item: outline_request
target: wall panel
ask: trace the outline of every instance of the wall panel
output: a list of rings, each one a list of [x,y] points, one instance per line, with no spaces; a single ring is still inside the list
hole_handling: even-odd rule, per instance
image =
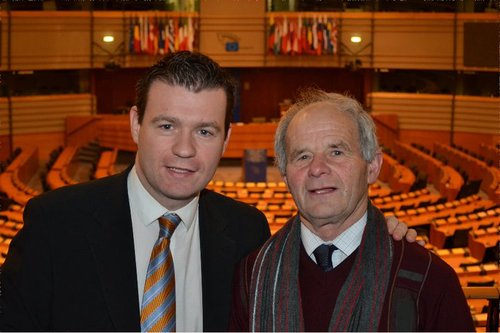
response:
[[[453,109],[453,95],[440,95],[374,92],[367,96],[368,104],[375,116],[387,114],[397,115],[400,134],[399,140],[406,142],[419,142],[431,148],[433,141],[451,143],[451,132],[453,132],[454,142],[458,144],[464,144],[478,151],[480,143],[494,144],[499,136],[499,114],[500,98],[465,96],[456,96],[454,110]],[[475,138],[482,141],[468,142],[470,138]],[[452,114],[454,111],[454,119]]]
[[[499,122],[500,102],[499,98],[463,96],[457,96],[455,107],[455,130],[459,132],[484,133],[487,134],[499,134]]]
[[[410,129],[415,130],[423,129],[448,131],[451,129],[451,96],[445,95],[414,94],[402,93],[391,93],[375,92],[368,95],[367,99],[370,107],[374,115],[386,113],[393,113],[397,115],[399,120],[399,128],[402,130]]]
[[[500,23],[499,17],[498,13],[491,13],[483,13],[479,14],[467,13],[462,13],[457,16],[457,22],[456,26],[457,30],[457,37],[456,41],[457,45],[456,64],[456,69],[459,70],[488,71],[498,71],[498,68],[478,67],[464,66],[464,22],[486,22],[497,23],[497,27]],[[498,36],[499,27],[496,30]],[[498,40],[496,45],[498,46]],[[496,48],[498,51],[498,47]]]
[[[463,26],[465,22],[499,22],[498,16],[493,13],[408,13],[361,12],[357,13],[342,12],[316,13],[265,13],[265,1],[243,1],[221,0],[217,1],[204,1],[200,2],[199,46],[201,51],[213,57],[224,66],[233,67],[278,66],[317,67],[344,67],[356,59],[361,61],[363,67],[406,69],[467,70],[493,71],[497,68],[464,67],[463,62]],[[89,68],[92,64],[92,52],[95,57],[93,66],[100,69],[122,43],[127,48],[128,30],[125,18],[141,15],[158,16],[187,15],[198,17],[198,13],[158,12],[140,13],[136,12],[38,11],[11,11],[11,70],[61,69],[76,69]],[[267,36],[266,27],[267,16],[278,14],[291,16],[304,15],[326,15],[339,18],[340,28],[338,34],[339,41],[344,45],[338,55],[326,57],[306,56],[276,56],[267,54],[266,45]],[[7,70],[8,13],[0,12],[1,32],[0,69]],[[124,67],[145,67],[150,65],[157,57],[121,55],[114,59]],[[102,36],[107,33],[114,34],[115,42],[108,44],[102,43]],[[359,44],[350,43],[349,38],[354,34],[361,36],[363,41]],[[238,42],[238,50],[226,50],[226,42]],[[99,46],[91,46],[92,38]],[[91,37],[91,23],[94,31]]]
[[[9,121],[8,106],[8,102],[7,98],[0,98],[0,135],[8,135],[9,133]]]
[[[38,148],[39,154],[39,161],[41,165],[50,158],[50,152],[60,146],[64,146],[64,142],[65,138],[64,132],[58,131],[53,132],[37,133],[33,133],[19,134],[14,136],[13,141],[13,148],[20,147],[24,149],[35,147]]]
[[[69,94],[65,95],[29,96],[12,97],[13,121],[13,132],[14,136],[19,134],[34,133],[56,132],[65,130],[65,118],[69,115],[89,115],[93,113],[92,106],[93,105],[92,96],[88,94]]]
[[[13,147],[25,147],[34,146],[40,148],[40,158],[45,160],[48,155],[42,155],[57,147],[65,144],[66,117],[72,115],[84,115],[88,116],[96,112],[92,108],[93,104],[95,110],[95,102],[90,94],[69,94],[67,95],[27,96],[17,96],[11,98],[13,114],[12,115],[12,127]],[[8,138],[9,132],[7,101],[7,98],[0,98],[0,137]],[[3,140],[1,150],[10,149],[3,146]]]
[[[200,1],[200,51],[212,57],[223,66],[228,67],[255,67],[264,65],[265,41],[265,1],[242,1],[223,0],[219,1]],[[237,50],[226,48],[227,43],[237,43],[238,47]]]
[[[454,43],[453,45],[454,36],[452,14],[417,15],[413,14],[393,16],[391,17],[382,13],[377,13],[377,17],[374,34],[374,67],[379,68],[408,68],[417,69],[421,68],[430,69],[453,69]]]
[[[90,68],[90,12],[51,12],[50,16],[43,12],[34,12],[12,11],[11,40],[11,69],[24,70],[49,69],[75,69]]]
[[[94,23],[93,42],[92,51],[94,56],[93,61],[93,68],[103,68],[108,63],[113,62],[122,66],[125,65],[123,61],[125,52],[128,47],[127,43],[128,33],[123,16],[114,12],[94,12]],[[109,43],[103,42],[103,36],[110,35],[114,37],[114,41]]]
[[[0,11],[0,70],[7,70],[8,66],[8,39],[9,35],[8,32],[8,28],[9,18],[7,12],[3,11]]]
[[[370,13],[361,16],[359,12],[356,16],[349,15],[349,13],[344,13],[340,22],[339,41],[342,43],[339,46],[340,67],[348,66],[353,62],[357,60],[361,61],[361,67],[373,67],[373,43],[372,36],[373,26],[376,22],[374,16]],[[358,36],[362,39],[360,43],[353,43],[349,40],[353,36]]]

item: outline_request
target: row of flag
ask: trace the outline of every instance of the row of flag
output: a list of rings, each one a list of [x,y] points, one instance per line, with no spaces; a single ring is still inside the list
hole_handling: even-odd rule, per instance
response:
[[[338,49],[338,41],[337,37],[338,31],[338,24],[335,18],[321,16],[304,18],[300,17],[273,17],[269,17],[268,51],[276,55],[332,55],[337,53]]]
[[[192,51],[195,47],[195,38],[198,28],[198,19],[191,17],[175,17],[169,18],[145,17],[130,18],[129,29],[129,45],[128,49],[129,53],[134,54],[161,55],[177,51],[187,50]]]

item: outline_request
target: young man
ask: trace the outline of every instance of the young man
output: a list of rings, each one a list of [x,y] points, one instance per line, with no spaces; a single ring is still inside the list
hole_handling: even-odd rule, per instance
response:
[[[275,140],[277,164],[291,192],[299,212],[260,249],[241,262],[235,281],[233,313],[230,328],[237,331],[474,331],[473,322],[456,274],[446,263],[417,244],[394,241],[389,235],[383,215],[369,201],[368,186],[376,181],[382,164],[382,155],[379,149],[373,121],[356,100],[340,95],[311,89],[287,113],[279,124]]]
[[[134,166],[119,175],[46,193],[30,201],[26,207],[24,217],[25,226],[13,241],[1,277],[1,294],[0,329],[30,331],[128,331],[176,329],[180,331],[227,331],[231,301],[231,284],[235,263],[266,241],[270,234],[265,216],[257,209],[204,189],[213,176],[230,136],[230,125],[235,86],[230,76],[208,57],[197,53],[179,52],[167,56],[151,67],[137,85],[137,103],[130,111],[131,134],[138,147]],[[165,296],[155,310],[150,312],[150,289]],[[164,216],[175,216],[177,227],[168,234],[162,221]],[[406,234],[405,225],[400,225],[396,237]],[[169,322],[155,322],[159,318],[167,318]],[[157,247],[168,243],[161,251],[156,252]],[[153,285],[151,276],[160,277]],[[155,273],[160,266],[166,273]],[[159,257],[163,265],[154,265]]]

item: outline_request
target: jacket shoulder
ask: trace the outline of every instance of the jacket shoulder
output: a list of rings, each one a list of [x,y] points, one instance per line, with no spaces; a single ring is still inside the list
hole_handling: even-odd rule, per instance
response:
[[[444,279],[452,276],[456,276],[454,269],[438,256],[424,247],[416,243],[409,243],[405,240],[398,242],[394,240],[395,248],[395,254],[394,259],[396,263],[403,254],[398,274],[403,276],[409,274],[415,279],[421,275],[424,280],[433,279]]]
[[[87,182],[71,185],[48,191],[31,199],[27,204],[27,209],[34,207],[41,206],[48,210],[52,207],[58,210],[71,207],[88,205],[92,206],[92,202],[96,206],[100,201],[109,196],[111,192],[117,196],[124,195],[128,196],[127,191],[127,173],[119,174]]]
[[[266,216],[258,209],[245,203],[237,201],[233,199],[209,190],[205,190],[201,192],[199,205],[200,211],[200,218],[204,218],[205,222],[210,221],[211,227],[221,228],[227,234],[241,242],[248,240],[258,240],[251,245],[245,253],[246,254],[251,250],[260,245],[270,236],[270,231],[268,222]]]
[[[257,208],[242,202],[233,199],[211,190],[203,190],[201,194],[200,201],[204,204],[208,205],[212,205],[221,209],[225,211],[222,212],[227,215],[236,214],[242,214],[265,219],[265,215],[259,210]]]

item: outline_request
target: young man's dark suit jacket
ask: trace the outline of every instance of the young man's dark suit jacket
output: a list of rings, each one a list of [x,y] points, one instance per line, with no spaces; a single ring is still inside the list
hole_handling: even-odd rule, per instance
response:
[[[52,191],[31,200],[25,210],[25,225],[12,242],[1,276],[0,331],[16,330],[29,331],[41,330],[46,331],[140,331],[140,315],[132,228],[127,190],[127,170],[121,174],[100,180]],[[199,213],[202,271],[203,305],[203,330],[208,331],[222,331],[227,330],[231,301],[231,288],[234,266],[240,259],[263,243],[269,236],[269,229],[265,216],[258,210],[213,192],[205,190],[200,194]]]

